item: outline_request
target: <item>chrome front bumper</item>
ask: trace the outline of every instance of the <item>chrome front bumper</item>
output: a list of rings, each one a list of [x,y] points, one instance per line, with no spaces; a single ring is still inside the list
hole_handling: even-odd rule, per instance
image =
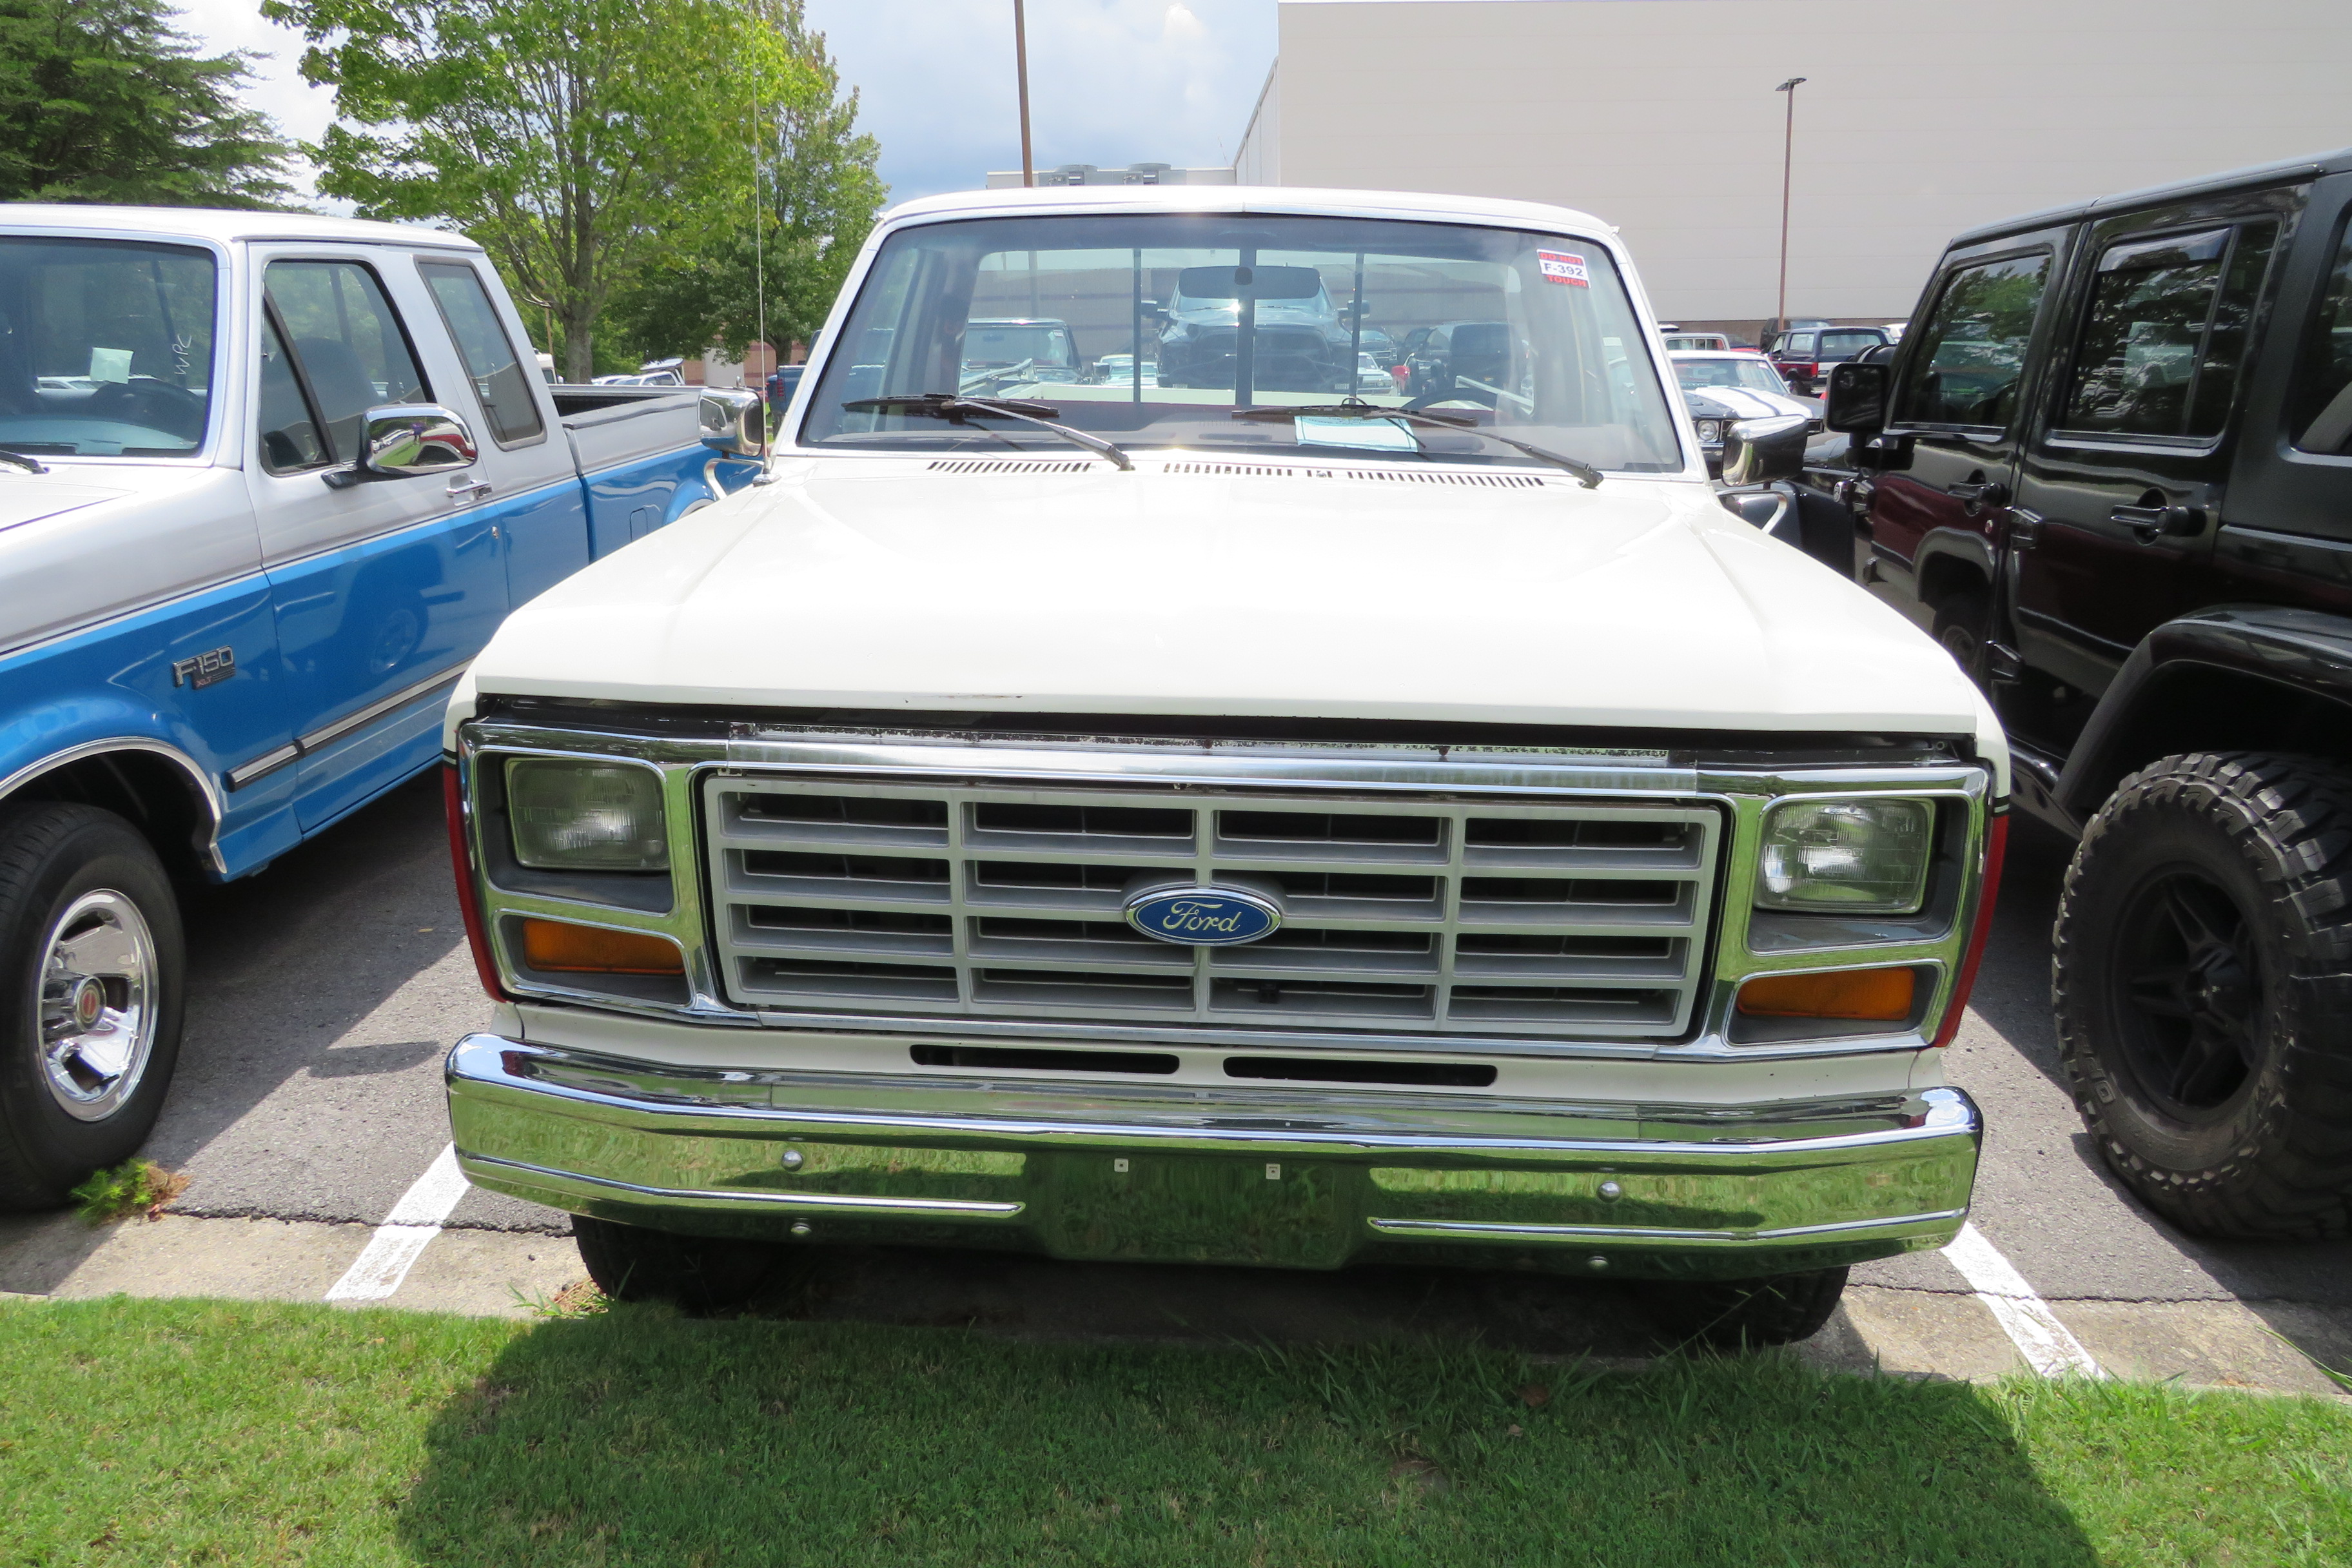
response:
[[[476,1185],[573,1212],[678,1231],[825,1242],[895,1242],[1038,1251],[1067,1258],[1327,1268],[1368,1261],[1439,1263],[1651,1278],[1739,1278],[1841,1265],[1945,1245],[1965,1220],[1982,1129],[1975,1105],[1949,1087],[1876,1099],[1720,1108],[1591,1105],[1283,1087],[1254,1091],[662,1068],[476,1034],[458,1042],[446,1067],[460,1167]]]

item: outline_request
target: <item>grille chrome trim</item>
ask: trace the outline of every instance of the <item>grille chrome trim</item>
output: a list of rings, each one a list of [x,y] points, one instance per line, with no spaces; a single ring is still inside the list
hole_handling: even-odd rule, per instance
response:
[[[1252,1028],[1408,1028],[1419,1036],[1549,1035],[1665,1040],[1688,1031],[1703,984],[1723,830],[1720,809],[1699,802],[1377,796],[1003,782],[726,771],[700,781],[706,872],[715,905],[714,955],[729,1001],[764,1013],[830,1013],[846,1005],[939,1018],[1139,1021]],[[1120,910],[1129,889],[1171,878],[1276,890],[1286,910],[1282,929],[1262,942],[1222,949],[1173,947],[1130,931]]]

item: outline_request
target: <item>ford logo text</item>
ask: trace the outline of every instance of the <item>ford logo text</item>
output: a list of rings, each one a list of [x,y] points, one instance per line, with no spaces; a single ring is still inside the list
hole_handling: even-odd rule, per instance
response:
[[[1164,942],[1194,946],[1228,946],[1255,942],[1279,927],[1283,916],[1277,904],[1259,895],[1223,889],[1192,887],[1152,889],[1131,897],[1125,906],[1126,918],[1136,930]]]

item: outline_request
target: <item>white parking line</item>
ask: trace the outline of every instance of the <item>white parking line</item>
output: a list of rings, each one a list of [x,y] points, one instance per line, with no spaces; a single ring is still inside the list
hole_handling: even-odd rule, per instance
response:
[[[457,1164],[453,1145],[447,1145],[399,1200],[347,1271],[324,1295],[328,1301],[363,1301],[383,1300],[396,1291],[426,1246],[436,1235],[469,1186]]]
[[[2098,1363],[2011,1264],[1972,1223],[1966,1224],[1943,1254],[1961,1274],[2034,1372],[2046,1378],[2074,1374],[2097,1378],[2106,1375]]]

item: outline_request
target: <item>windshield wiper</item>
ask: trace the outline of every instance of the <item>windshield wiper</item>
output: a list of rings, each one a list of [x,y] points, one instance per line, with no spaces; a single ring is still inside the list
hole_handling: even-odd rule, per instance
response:
[[[1483,428],[1470,416],[1442,416],[1425,410],[1383,407],[1352,398],[1340,404],[1291,407],[1268,406],[1233,410],[1233,418],[1255,421],[1276,421],[1300,417],[1318,417],[1400,420],[1442,428],[1467,431],[1569,471],[1588,489],[1598,487],[1604,476],[1600,469],[1580,460]]]
[[[14,465],[32,474],[44,475],[49,471],[47,466],[31,458],[6,448],[0,448],[0,461]]]
[[[1032,400],[968,397],[946,393],[927,393],[919,395],[896,395],[844,401],[840,406],[851,412],[879,412],[942,418],[960,426],[975,415],[1007,417],[1043,428],[1102,456],[1123,471],[1132,470],[1132,464],[1126,452],[1112,442],[1085,431],[1054,421],[1060,409]]]

